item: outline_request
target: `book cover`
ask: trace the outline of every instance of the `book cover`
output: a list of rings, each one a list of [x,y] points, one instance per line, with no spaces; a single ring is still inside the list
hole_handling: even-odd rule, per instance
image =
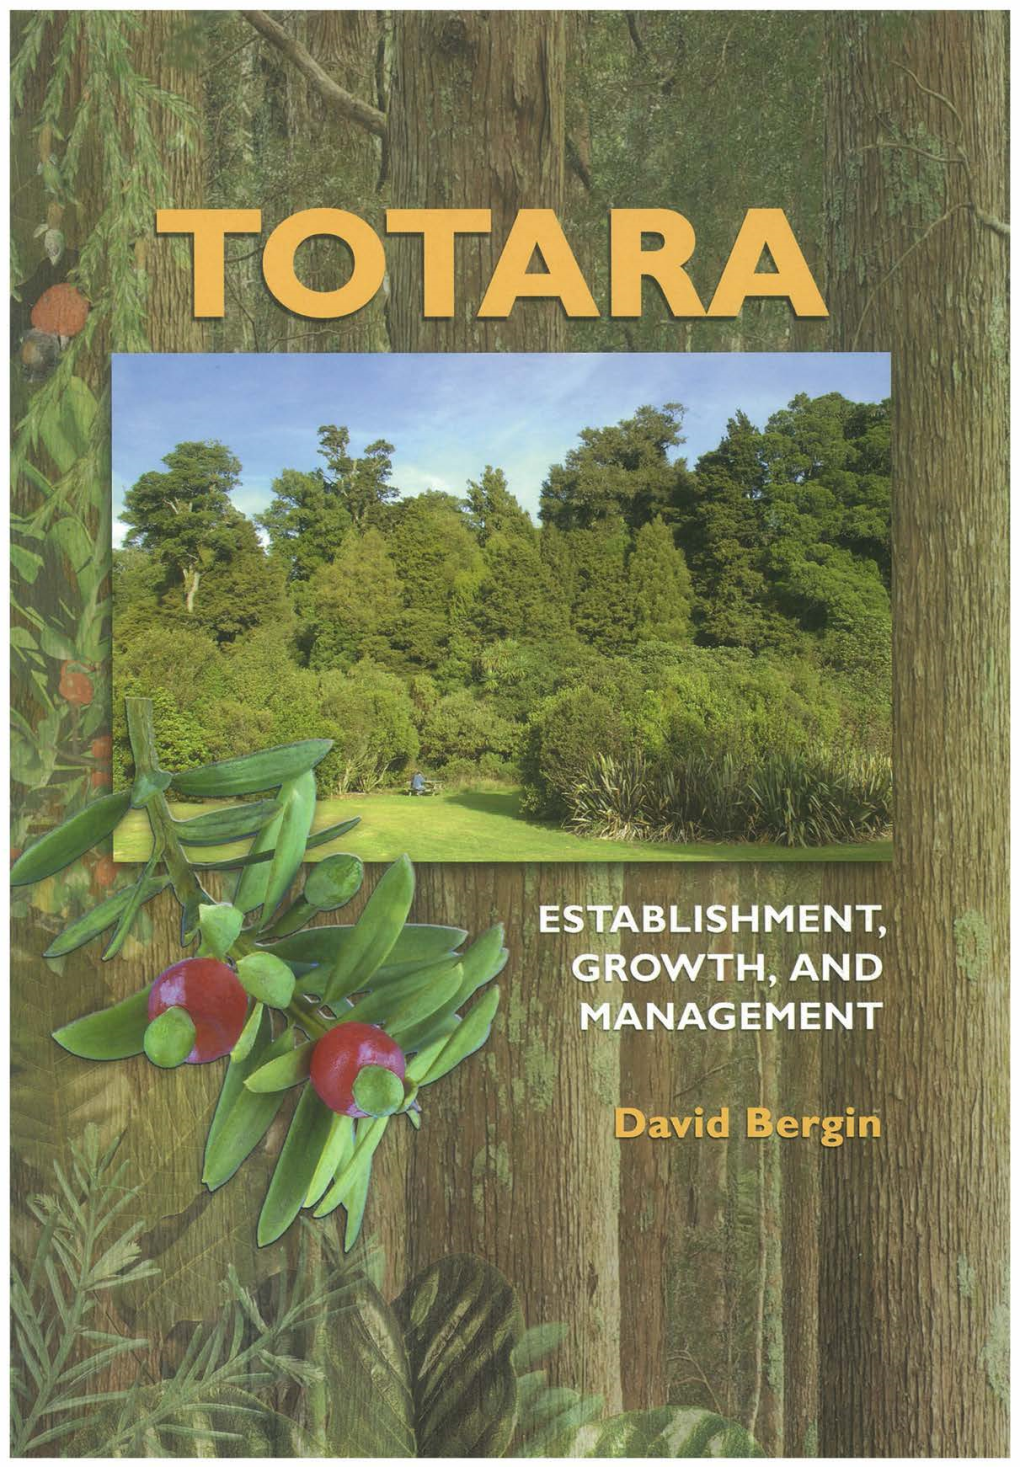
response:
[[[1003,11],[88,10],[14,11],[11,34],[11,1453],[16,1456],[989,1458],[1008,1452],[1008,15]]]

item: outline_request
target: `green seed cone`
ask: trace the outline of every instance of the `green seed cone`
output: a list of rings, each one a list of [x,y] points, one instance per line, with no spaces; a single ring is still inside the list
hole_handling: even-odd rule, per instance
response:
[[[367,1065],[360,1071],[353,1085],[353,1096],[358,1107],[369,1115],[378,1116],[393,1114],[403,1105],[405,1097],[404,1083],[393,1071],[383,1066]]]
[[[196,1033],[194,1023],[186,1010],[180,1007],[171,1007],[151,1021],[146,1029],[144,1037],[144,1050],[151,1062],[162,1068],[173,1068],[183,1063],[194,1046]]]

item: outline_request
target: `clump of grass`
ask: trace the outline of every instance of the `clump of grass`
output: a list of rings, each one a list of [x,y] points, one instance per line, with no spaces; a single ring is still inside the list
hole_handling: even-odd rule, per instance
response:
[[[801,847],[867,841],[888,834],[892,817],[892,785],[890,761],[882,756],[825,748],[813,751],[771,752],[747,763],[732,756],[694,753],[652,763],[641,753],[596,756],[568,789],[569,827],[581,834],[609,839],[685,843],[708,840],[762,842]]]

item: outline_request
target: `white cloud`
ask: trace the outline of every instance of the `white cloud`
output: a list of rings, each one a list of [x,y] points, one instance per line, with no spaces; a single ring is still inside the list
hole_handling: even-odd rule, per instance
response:
[[[462,498],[465,491],[465,486],[457,488],[442,475],[426,469],[415,463],[409,463],[396,459],[394,465],[393,480],[405,496],[412,497],[429,490],[447,493]]]

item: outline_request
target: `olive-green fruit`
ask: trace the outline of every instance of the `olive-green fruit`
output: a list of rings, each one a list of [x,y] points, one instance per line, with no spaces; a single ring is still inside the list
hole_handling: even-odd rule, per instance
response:
[[[202,946],[206,954],[222,960],[239,936],[244,920],[244,913],[228,903],[200,904],[198,910],[198,921]]]
[[[380,1116],[394,1114],[403,1106],[405,1099],[405,1087],[402,1079],[392,1070],[380,1065],[366,1065],[359,1072],[353,1083],[353,1097],[360,1110],[371,1116]]]

